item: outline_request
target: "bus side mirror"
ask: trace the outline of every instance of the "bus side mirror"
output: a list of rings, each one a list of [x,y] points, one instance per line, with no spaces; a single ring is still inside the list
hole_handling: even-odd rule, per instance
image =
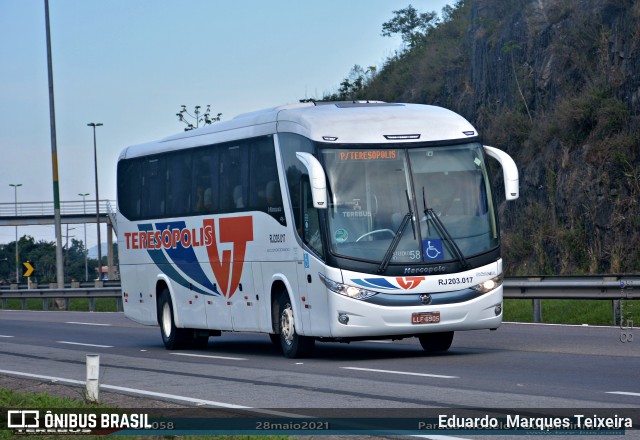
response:
[[[315,208],[322,209],[327,209],[328,203],[327,205],[326,178],[325,173],[320,163],[314,156],[309,153],[303,152],[296,152],[296,156],[305,166],[309,175],[313,205]]]
[[[519,175],[517,167],[513,159],[505,152],[496,148],[488,146],[484,146],[484,149],[487,155],[497,160],[501,165],[503,171],[505,190],[505,196],[508,201],[517,199],[519,196]]]

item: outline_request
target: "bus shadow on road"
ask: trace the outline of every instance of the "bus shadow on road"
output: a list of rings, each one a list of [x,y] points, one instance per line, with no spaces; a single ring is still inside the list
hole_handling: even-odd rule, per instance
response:
[[[488,351],[481,348],[470,348],[466,347],[456,348],[455,344],[449,351],[431,353],[425,352],[418,343],[381,341],[360,341],[350,343],[328,342],[316,342],[314,353],[308,358],[319,360],[377,360],[407,358],[445,358],[453,356],[484,355]],[[209,346],[199,352],[203,354],[219,356],[226,355],[248,357],[281,357],[282,353],[269,339],[261,335],[228,335],[209,339]]]

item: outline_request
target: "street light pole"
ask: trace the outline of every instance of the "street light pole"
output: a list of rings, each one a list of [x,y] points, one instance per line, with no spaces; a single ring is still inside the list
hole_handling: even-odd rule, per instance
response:
[[[47,55],[48,77],[49,99],[50,121],[52,164],[53,188],[54,214],[54,224],[56,240],[56,276],[58,288],[64,288],[64,275],[62,245],[62,236],[60,206],[58,168],[57,145],[55,118],[54,91],[51,42],[50,30],[49,7],[49,1],[45,0],[45,14],[46,36]]]
[[[15,230],[15,256],[16,278],[16,284],[19,284],[19,258],[18,235],[18,226],[16,223]],[[17,208],[17,188],[23,184],[8,184],[14,188],[14,193],[15,215],[17,220],[18,213]]]
[[[98,279],[102,279],[102,264],[101,243],[100,220],[99,216],[100,212],[99,203],[98,176],[98,161],[97,157],[96,134],[96,127],[102,126],[102,123],[88,123],[87,125],[93,128],[94,158],[95,181],[96,199],[96,216],[97,228],[98,250]]]
[[[85,281],[88,281],[88,250],[87,246],[86,227],[86,221],[85,219],[84,226],[84,243],[85,265]],[[82,197],[83,199],[83,214],[86,215],[86,197],[91,193],[79,193],[78,195]]]

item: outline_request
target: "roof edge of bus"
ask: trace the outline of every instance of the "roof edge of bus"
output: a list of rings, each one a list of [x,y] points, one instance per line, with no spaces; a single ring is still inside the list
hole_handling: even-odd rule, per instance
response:
[[[156,141],[159,142],[167,142],[196,136],[205,135],[225,130],[239,128],[243,126],[243,120],[253,119],[252,124],[275,122],[277,118],[278,113],[283,110],[311,107],[315,105],[313,102],[287,104],[283,105],[240,114],[229,120],[220,122],[202,127],[194,130],[190,130],[169,135]]]
[[[240,114],[231,119],[236,120],[245,118],[258,116],[262,114],[267,114],[271,113],[276,114],[283,110],[295,109],[315,106],[315,102],[306,102],[302,103],[298,103],[288,104],[278,106],[245,113]]]
[[[227,121],[220,122],[212,125],[205,126],[195,130],[190,130],[169,135],[158,140],[158,142],[164,142],[176,140],[189,137],[208,134],[230,128],[236,128],[241,125],[242,120],[253,118],[255,123],[256,118],[264,117],[263,122],[275,122],[280,112],[286,110],[293,110],[319,106],[334,105],[338,107],[360,107],[369,105],[374,106],[385,105],[402,105],[404,104],[387,103],[383,101],[373,100],[326,101],[319,100],[317,101],[311,101],[286,104],[282,105],[240,114]]]
[[[410,134],[417,137],[412,142],[460,139],[462,134],[469,137],[478,135],[477,131],[465,118],[451,110],[442,107],[422,104],[388,102],[368,100],[353,101],[312,101],[286,104],[269,108],[241,114],[231,119],[196,129],[173,134],[155,141],[135,145],[135,152],[145,145],[157,145],[191,138],[194,142],[197,137],[233,131],[251,126],[267,126],[271,124],[279,124],[275,131],[293,132],[304,135],[314,140],[322,141],[327,135],[345,142],[373,143],[394,141],[387,136],[406,136]],[[352,136],[354,122],[360,122],[364,120],[372,121],[379,125],[375,133],[367,133],[365,138]],[[403,108],[402,113],[410,118],[400,127],[386,127],[387,122],[398,123],[398,118],[389,118],[386,108],[390,107]],[[365,110],[350,114],[356,119],[344,125],[338,116],[341,112],[335,113],[329,108],[334,106],[342,110],[355,109]],[[436,129],[430,128],[428,137],[421,121],[426,111],[438,120],[435,124]],[[322,116],[313,119],[321,123],[312,130],[308,119],[311,114]],[[134,151],[128,148],[122,151],[120,158],[126,157]],[[421,109],[417,114],[416,109]],[[418,137],[415,133],[421,133]]]

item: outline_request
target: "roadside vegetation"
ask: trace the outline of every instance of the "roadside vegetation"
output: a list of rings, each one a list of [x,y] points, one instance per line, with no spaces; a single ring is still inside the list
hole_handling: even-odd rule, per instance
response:
[[[612,302],[608,300],[554,300],[546,299],[541,301],[543,323],[586,325],[597,325],[610,326],[614,325]],[[504,322],[533,322],[533,300],[507,299],[504,302]],[[640,300],[623,300],[621,317],[625,326],[630,320],[634,327],[640,327]]]
[[[116,298],[94,298],[94,312],[116,312],[117,310]],[[88,298],[72,298],[69,302],[69,311],[88,311],[90,310]],[[26,310],[41,311],[43,310],[43,299],[27,299],[26,304]],[[6,310],[22,310],[22,300],[18,299],[8,299]],[[48,309],[52,311],[59,310],[53,299],[48,299]]]
[[[37,241],[29,235],[24,235],[18,239],[18,276],[20,283],[27,284],[27,278],[22,276],[25,269],[22,263],[29,261],[35,269],[30,281],[42,285],[56,282],[56,245],[54,241],[41,240]],[[97,258],[86,258],[86,272],[85,269],[85,257],[87,250],[83,241],[72,238],[63,246],[65,284],[74,281],[84,281],[86,276],[89,281],[96,279],[98,263]],[[7,285],[16,282],[16,241],[5,244],[0,244],[0,285]],[[118,264],[117,243],[113,244],[114,264]],[[102,266],[107,265],[107,249],[103,247]]]
[[[53,409],[73,409],[90,410],[94,408],[113,408],[116,412],[121,409],[104,405],[89,404],[80,399],[73,399],[53,396],[47,393],[26,393],[0,388],[0,408],[7,409],[38,409],[44,412]],[[120,439],[127,440],[155,439],[160,440],[194,440],[211,439],[220,440],[287,440],[289,436],[264,436],[242,435],[201,435],[195,436],[185,435],[146,436],[140,435],[138,436],[116,436]],[[33,440],[46,440],[69,439],[68,435],[29,435],[23,437]],[[0,440],[15,439],[13,432],[0,425]],[[105,436],[91,435],[82,435],[78,438],[85,440],[105,439]]]

